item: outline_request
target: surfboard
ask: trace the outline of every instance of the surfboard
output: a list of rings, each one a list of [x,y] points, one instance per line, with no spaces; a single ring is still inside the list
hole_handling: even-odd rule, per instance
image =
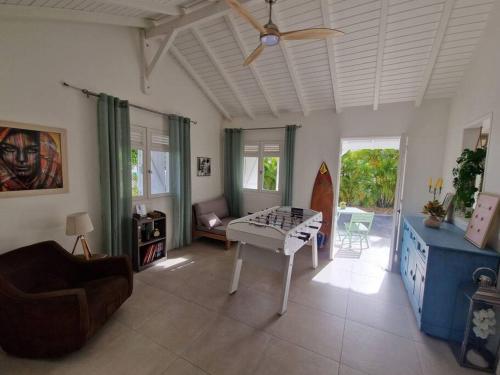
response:
[[[320,230],[325,237],[325,245],[328,243],[331,233],[334,197],[333,185],[331,175],[325,162],[322,162],[317,174],[314,184],[311,200],[311,209],[322,212],[323,216],[323,223]]]

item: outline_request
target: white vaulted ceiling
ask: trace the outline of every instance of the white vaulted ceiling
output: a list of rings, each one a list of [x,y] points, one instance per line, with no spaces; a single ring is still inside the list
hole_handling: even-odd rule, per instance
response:
[[[311,111],[330,108],[340,111],[346,107],[369,105],[376,109],[380,104],[407,101],[420,105],[423,99],[453,97],[467,66],[471,61],[492,7],[497,0],[278,0],[273,9],[273,19],[283,31],[313,27],[332,27],[344,31],[346,35],[327,41],[281,41],[278,46],[265,49],[263,54],[249,67],[243,67],[244,58],[258,45],[258,32],[246,23],[242,18],[222,7],[221,1],[207,0],[0,0],[0,14],[3,6],[16,7],[61,8],[72,11],[101,13],[152,23],[146,35],[160,39],[164,35],[168,35],[168,26],[199,12],[207,12],[208,18],[188,21],[178,28],[169,47],[174,56],[179,60],[226,117],[246,116],[253,117],[259,114],[272,113],[277,116],[283,112],[301,112],[306,115]],[[268,7],[264,0],[240,0],[261,23],[266,24]],[[222,10],[212,13],[205,11],[211,7]]]

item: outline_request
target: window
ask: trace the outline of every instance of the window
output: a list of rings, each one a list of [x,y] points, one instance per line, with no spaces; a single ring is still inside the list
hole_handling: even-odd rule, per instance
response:
[[[281,144],[278,142],[262,142],[251,144],[245,144],[244,149],[243,182],[243,188],[249,190],[273,192],[278,192],[280,187],[280,170]]]
[[[169,169],[169,138],[167,134],[161,131],[137,126],[131,127],[131,148],[132,180],[132,195],[134,199],[148,199],[163,196],[169,193],[170,180]]]

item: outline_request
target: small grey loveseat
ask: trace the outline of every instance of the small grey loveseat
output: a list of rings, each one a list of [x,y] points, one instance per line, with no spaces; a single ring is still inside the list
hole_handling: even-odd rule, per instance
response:
[[[192,234],[193,238],[206,237],[216,239],[225,242],[225,250],[229,249],[231,245],[231,241],[228,240],[226,236],[226,230],[227,224],[235,218],[229,216],[229,212],[227,202],[224,196],[220,196],[220,197],[207,201],[197,203],[193,205],[193,217],[192,224],[193,222]],[[213,213],[220,219],[221,223],[215,226],[211,227],[204,225],[201,219],[203,215],[209,215]]]

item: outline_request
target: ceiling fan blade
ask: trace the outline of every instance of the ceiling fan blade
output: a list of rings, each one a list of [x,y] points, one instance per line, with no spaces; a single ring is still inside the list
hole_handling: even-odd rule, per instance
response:
[[[252,16],[250,12],[235,0],[226,0],[226,3],[242,17],[245,19],[255,28],[261,33],[265,33],[266,31],[262,24],[261,24],[257,21],[255,17]]]
[[[260,44],[245,60],[243,65],[246,66],[250,64],[262,53],[264,49],[264,45],[262,44]]]
[[[334,37],[344,35],[342,31],[334,29],[326,28],[312,28],[308,29],[298,30],[286,32],[281,33],[281,39],[288,40],[294,40],[315,39],[325,39],[330,37]]]

